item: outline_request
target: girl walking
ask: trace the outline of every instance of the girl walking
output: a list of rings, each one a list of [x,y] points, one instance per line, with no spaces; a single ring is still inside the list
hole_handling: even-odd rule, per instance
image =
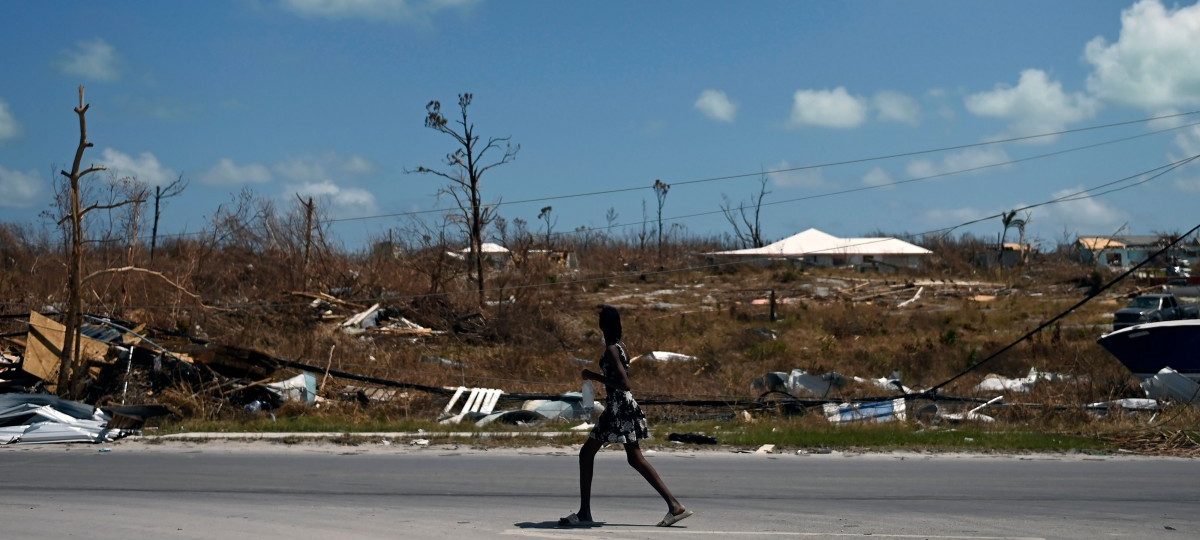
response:
[[[599,327],[603,334],[605,349],[599,363],[601,372],[584,369],[581,374],[584,379],[604,383],[606,390],[605,408],[581,450],[579,458],[581,503],[578,511],[560,519],[560,525],[577,525],[593,523],[590,502],[594,457],[605,443],[618,443],[624,446],[629,464],[662,496],[668,507],[666,515],[656,526],[669,526],[692,515],[671,493],[652,465],[644,458],[638,442],[649,437],[648,426],[644,415],[630,391],[629,376],[630,361],[621,340],[622,330],[619,312],[613,306],[603,305],[599,307]]]

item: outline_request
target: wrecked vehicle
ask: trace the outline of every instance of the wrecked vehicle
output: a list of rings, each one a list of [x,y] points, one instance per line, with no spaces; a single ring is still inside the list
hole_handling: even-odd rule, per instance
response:
[[[1200,307],[1181,303],[1174,294],[1164,293],[1144,294],[1137,297],[1127,306],[1114,313],[1113,331],[1131,326],[1148,323],[1176,320],[1196,319],[1200,318]]]

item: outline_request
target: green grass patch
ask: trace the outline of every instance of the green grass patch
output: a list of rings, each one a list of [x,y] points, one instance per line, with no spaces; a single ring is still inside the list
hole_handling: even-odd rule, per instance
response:
[[[1102,452],[1115,451],[1116,447],[1113,443],[1094,437],[1072,434],[1048,432],[991,430],[969,427],[931,429],[902,423],[870,424],[841,426],[823,425],[802,425],[790,422],[743,425],[689,424],[657,427],[655,431],[660,435],[656,443],[663,443],[669,432],[701,432],[717,438],[719,444],[743,447],[755,447],[764,444],[774,444],[779,449],[825,448],[837,449],[936,451],[1021,452]]]

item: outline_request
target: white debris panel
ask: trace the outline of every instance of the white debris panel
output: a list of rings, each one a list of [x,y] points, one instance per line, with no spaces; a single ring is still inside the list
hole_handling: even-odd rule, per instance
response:
[[[826,417],[830,423],[875,422],[904,421],[906,417],[906,403],[903,397],[891,400],[859,403],[845,403],[839,404],[829,403],[822,406]]]
[[[1071,379],[1073,376],[1056,373],[1046,372],[1040,372],[1035,368],[1031,368],[1027,376],[1022,378],[1010,378],[995,374],[988,374],[974,389],[980,392],[999,392],[1006,391],[1024,393],[1029,393],[1039,381],[1057,381]]]
[[[2,394],[0,398],[0,444],[84,442],[95,443],[108,442],[129,434],[125,430],[107,428],[112,417],[99,409],[77,402],[64,400],[51,395],[35,394]]]
[[[652,351],[633,359],[637,361],[679,362],[685,362],[696,361],[696,357],[679,353],[663,351]]]
[[[1187,404],[1200,405],[1200,384],[1195,381],[1180,374],[1175,370],[1169,367],[1164,367],[1154,376],[1144,380],[1141,385],[1148,398]]]

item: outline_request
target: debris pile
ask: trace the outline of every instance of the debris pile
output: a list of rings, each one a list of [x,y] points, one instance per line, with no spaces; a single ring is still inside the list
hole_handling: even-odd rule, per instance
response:
[[[365,402],[395,396],[398,388],[420,386],[395,383],[392,388],[378,389],[381,381],[275,357],[258,351],[214,343],[206,340],[112,318],[86,316],[79,344],[80,369],[72,375],[71,393],[82,397],[82,402],[61,400],[50,394],[58,393],[60,361],[66,328],[50,317],[34,311],[28,316],[26,332],[10,332],[0,339],[0,427],[4,444],[20,442],[105,442],[140,428],[145,417],[169,414],[169,409],[155,405],[139,406],[131,417],[128,403],[156,402],[170,388],[187,395],[250,412],[271,411],[290,401],[313,407],[324,400],[318,396],[323,379],[331,374],[376,385],[357,389],[350,398]],[[389,328],[399,323],[408,334],[414,324],[401,317],[386,317],[377,305],[355,315],[352,326],[359,328]],[[293,376],[279,373],[289,368],[301,372]]]
[[[121,407],[105,410],[43,394],[0,394],[0,445],[23,443],[35,444],[42,443],[85,442],[93,443],[110,442],[134,432],[139,428],[147,417],[165,414],[165,409],[148,407]]]

